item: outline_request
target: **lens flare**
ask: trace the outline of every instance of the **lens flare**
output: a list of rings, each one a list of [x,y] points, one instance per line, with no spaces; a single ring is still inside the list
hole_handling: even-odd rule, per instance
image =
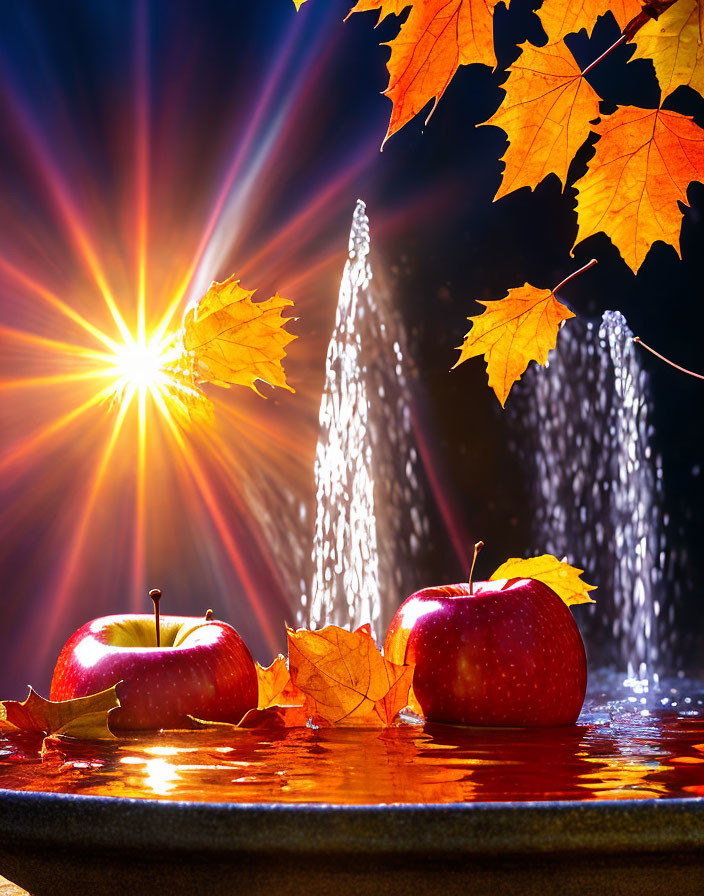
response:
[[[204,612],[206,604],[234,624],[262,660],[280,648],[300,583],[292,553],[311,538],[301,506],[312,483],[318,389],[311,375],[320,365],[328,325],[322,295],[335,293],[334,282],[344,257],[346,220],[357,189],[353,182],[379,154],[376,129],[363,133],[345,161],[332,170],[314,167],[303,194],[282,204],[280,172],[285,170],[294,132],[299,157],[319,158],[308,117],[331,53],[332,12],[308,23],[294,15],[270,48],[275,62],[244,89],[233,88],[194,126],[191,91],[198,78],[159,80],[161,71],[181,71],[184,61],[168,49],[178,45],[178,26],[158,21],[149,2],[136,0],[121,35],[95,22],[96,45],[115,42],[118,80],[125,88],[102,132],[90,122],[70,119],[81,111],[70,102],[47,105],[47,82],[36,83],[21,59],[1,55],[0,103],[8,121],[1,141],[12,169],[0,218],[0,396],[2,407],[0,536],[8,557],[1,570],[9,599],[0,638],[0,676],[7,687],[21,689],[27,677],[45,683],[62,642],[85,619],[116,612],[144,610],[147,587],[159,584],[173,613]],[[202,297],[210,280],[241,275],[245,285],[292,297],[314,336],[302,341],[285,366],[297,393],[265,401],[244,388],[209,388],[206,401],[182,363],[181,317],[187,304]],[[281,516],[281,502],[292,509],[288,543],[276,544],[266,521]],[[169,35],[157,60],[153,37],[158,28]],[[209,421],[192,418],[210,406]],[[61,75],[57,73],[51,88],[62,91]],[[51,72],[52,59],[45,58],[42,71]],[[209,133],[212,144],[194,142]]]
[[[251,53],[237,71],[211,64],[210,52],[183,59],[182,37],[195,46],[204,18],[161,17],[150,0],[134,0],[131,16],[84,21],[100,51],[84,75],[110,98],[88,116],[50,52],[57,40],[49,22],[13,20],[0,38],[0,105],[2,109],[3,201],[0,213],[0,530],[4,603],[0,642],[0,680],[21,694],[27,679],[45,687],[62,643],[85,620],[112,613],[147,611],[147,589],[159,585],[172,614],[214,611],[235,625],[258,658],[267,662],[283,646],[285,621],[294,622],[302,589],[301,558],[310,558],[314,461],[322,374],[352,209],[358,194],[371,194],[377,165],[386,110],[380,104],[377,120],[359,119],[321,156],[322,136],[333,133],[338,110],[325,98],[343,34],[335,7],[295,16],[267,38],[265,61],[253,77]],[[202,298],[210,281],[235,274],[261,297],[278,292],[296,304],[298,338],[284,365],[296,394],[262,388],[269,401],[244,388],[205,387],[206,401],[182,363],[181,317],[187,304]],[[455,194],[453,183],[431,195],[410,192],[384,216],[375,210],[376,232],[387,236],[404,227],[409,217],[427,218]],[[46,38],[31,66],[14,49]],[[214,35],[201,33],[203,47]]]
[[[112,357],[106,356],[107,368],[105,375],[112,378],[109,396],[128,407],[134,398],[142,408],[148,396],[159,400],[159,405],[168,411],[173,396],[188,391],[196,399],[197,391],[184,382],[183,377],[178,376],[178,367],[182,354],[177,337],[169,336],[161,338],[157,334],[148,339],[142,333],[118,346]]]
[[[122,394],[129,386],[140,392],[149,392],[155,389],[161,389],[166,379],[164,368],[168,361],[168,357],[164,346],[157,342],[151,341],[142,343],[135,341],[121,347],[115,357],[115,370],[118,378],[115,385],[115,394]]]

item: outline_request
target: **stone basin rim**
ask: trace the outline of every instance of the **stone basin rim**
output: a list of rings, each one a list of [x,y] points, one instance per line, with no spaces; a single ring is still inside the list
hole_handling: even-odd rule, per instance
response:
[[[560,801],[421,804],[346,805],[319,803],[208,803],[0,789],[0,841],[5,849],[38,845],[80,850],[225,855],[239,854],[358,855],[414,855],[420,852],[442,856],[510,856],[546,854],[695,851],[704,849],[704,797],[594,801]]]

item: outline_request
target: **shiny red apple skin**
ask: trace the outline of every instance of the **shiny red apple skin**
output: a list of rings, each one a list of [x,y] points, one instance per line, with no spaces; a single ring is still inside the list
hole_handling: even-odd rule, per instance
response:
[[[187,726],[187,715],[211,721],[238,723],[247,711],[258,706],[258,684],[254,661],[244,642],[234,628],[220,620],[206,621],[202,618],[167,616],[161,618],[162,647],[155,647],[154,617],[134,614],[103,617],[89,622],[76,631],[63,648],[56,665],[51,686],[51,700],[64,700],[84,696],[106,689],[120,682],[117,691],[121,706],[110,714],[111,730],[154,730]],[[180,631],[183,640],[175,646],[170,646]]]
[[[467,583],[423,589],[407,599],[394,616],[385,639],[385,656],[393,662],[415,664],[413,690],[427,720],[477,726],[558,726],[575,724],[583,705],[587,682],[587,660],[581,635],[568,607],[552,589],[535,579],[516,579],[475,583],[472,596]]]

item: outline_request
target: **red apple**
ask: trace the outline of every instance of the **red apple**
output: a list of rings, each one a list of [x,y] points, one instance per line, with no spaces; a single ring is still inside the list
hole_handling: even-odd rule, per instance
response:
[[[467,583],[423,589],[409,597],[395,614],[385,639],[385,656],[394,663],[415,663],[413,689],[424,715],[430,720],[471,725],[500,726],[554,726],[574,724],[581,710],[586,692],[587,668],[584,644],[569,608],[551,588],[534,579],[513,579],[474,583],[472,594]]]
[[[236,630],[224,622],[201,618],[174,616],[160,617],[160,647],[156,647],[155,618],[148,615],[115,615],[97,619],[84,625],[74,633],[62,650],[55,668],[51,688],[51,700],[65,700],[88,695],[120,683],[117,690],[121,706],[110,714],[110,725],[113,730],[153,729],[185,727],[188,715],[208,720],[238,723],[247,711],[257,707],[258,683],[253,657]]]

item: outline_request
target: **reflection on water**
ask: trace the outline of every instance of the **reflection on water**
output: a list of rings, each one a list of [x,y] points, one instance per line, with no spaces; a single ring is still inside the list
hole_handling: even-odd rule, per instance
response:
[[[220,731],[171,732],[99,745],[63,743],[39,759],[36,740],[26,737],[0,737],[0,788],[214,802],[444,803],[470,801],[599,800],[704,796],[704,695],[679,681],[665,683],[656,694],[613,701],[599,691],[598,680],[577,726],[559,729],[472,729],[441,725],[405,726],[384,730],[335,729],[241,730],[225,735]]]

